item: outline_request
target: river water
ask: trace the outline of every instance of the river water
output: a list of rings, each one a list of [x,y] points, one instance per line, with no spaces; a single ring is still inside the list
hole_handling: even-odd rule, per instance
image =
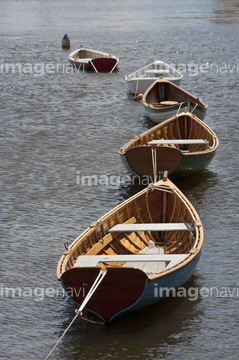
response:
[[[205,121],[218,135],[221,144],[211,165],[197,176],[176,183],[194,205],[202,221],[205,233],[203,252],[194,274],[186,286],[192,290],[187,296],[170,298],[141,312],[120,318],[107,327],[93,324],[77,319],[53,353],[50,359],[101,359],[237,359],[239,355],[238,316],[239,285],[238,270],[238,163],[239,127],[238,117],[239,71],[238,66],[239,2],[230,0],[138,1],[131,0],[113,1],[49,1],[1,0],[0,18],[1,34],[0,44],[1,158],[1,221],[0,304],[1,308],[0,329],[0,359],[44,359],[75,315],[75,306],[63,293],[56,277],[56,267],[66,242],[71,242],[90,224],[118,204],[144,187],[124,180],[130,176],[121,162],[117,152],[127,141],[154,125],[144,114],[141,103],[136,103],[128,92],[124,76],[157,59],[180,66],[184,76],[180,84],[184,89],[203,99],[209,106]],[[118,70],[111,74],[100,74],[73,71],[68,62],[68,54],[82,45],[86,47],[113,53],[120,58]],[[82,185],[80,178],[87,175],[109,179],[103,184]],[[66,33],[70,36],[71,48],[63,51],[60,38]]]

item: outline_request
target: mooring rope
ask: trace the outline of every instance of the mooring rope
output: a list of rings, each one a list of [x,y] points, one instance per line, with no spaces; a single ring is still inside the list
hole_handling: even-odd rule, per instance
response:
[[[48,359],[58,345],[66,333],[70,328],[76,319],[76,318],[81,314],[77,313],[71,322],[62,335],[57,342],[48,355],[45,359],[46,360]]]
[[[147,197],[148,195],[148,191],[150,190],[154,191],[152,190],[158,190],[170,193],[173,193],[175,189],[174,187],[171,187],[163,185],[155,185],[154,183],[150,183],[147,188]]]
[[[198,105],[198,102],[191,111],[191,115],[192,114],[194,110],[195,110]]]
[[[176,116],[177,116],[180,110],[183,103],[184,102],[181,102],[176,114]]]
[[[114,66],[111,70],[110,73],[114,72],[113,71],[117,65],[117,60]]]
[[[91,60],[89,61],[92,66],[97,74],[98,72],[98,71]]]
[[[82,316],[82,312],[87,303],[90,299],[93,294],[103,279],[107,272],[107,270],[104,271],[104,273],[102,269],[101,270],[92,286],[87,295],[85,299],[78,310],[75,310],[76,314],[75,316],[64,332],[59,339],[48,355],[45,359],[46,360],[48,359],[60,342],[72,325],[79,315]]]
[[[155,184],[157,181],[157,167],[156,148],[151,148],[152,159],[153,173],[153,183],[148,184],[147,193],[148,196],[148,190],[152,190],[153,191],[155,189],[167,192],[172,193],[174,189],[173,187],[169,187],[164,185],[155,185]]]
[[[135,97],[136,97],[138,89],[138,84],[139,80],[138,78],[136,84]]]
[[[102,270],[101,268],[101,270],[92,286],[87,295],[85,299],[78,310],[75,310],[75,312],[80,314],[81,315],[82,315],[82,311],[85,306],[95,291],[96,289],[99,285],[103,279],[107,272],[107,270],[106,269],[104,273]]]
[[[153,178],[154,184],[157,180],[157,163],[156,152],[156,148],[151,148],[152,159],[153,173]]]

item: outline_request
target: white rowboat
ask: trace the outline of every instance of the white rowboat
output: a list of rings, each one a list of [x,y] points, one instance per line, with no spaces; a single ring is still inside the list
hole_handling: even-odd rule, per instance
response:
[[[183,76],[181,73],[171,66],[160,60],[157,60],[151,63],[140,69],[128,75],[126,75],[125,79],[127,83],[130,92],[134,94],[144,93],[147,89],[153,82],[159,78],[163,78],[170,81],[178,86]]]

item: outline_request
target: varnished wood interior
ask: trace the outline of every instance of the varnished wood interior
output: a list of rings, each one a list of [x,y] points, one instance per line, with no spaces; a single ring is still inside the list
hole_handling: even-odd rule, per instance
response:
[[[73,242],[64,254],[58,264],[57,273],[59,279],[63,272],[73,267],[77,259],[80,255],[115,254],[136,254],[141,250],[148,246],[150,240],[154,242],[157,246],[163,248],[165,254],[190,254],[194,252],[198,252],[202,244],[203,238],[203,232],[199,217],[190,203],[177,188],[171,189],[175,186],[169,180],[161,180],[158,184],[163,184],[170,192],[166,192],[158,189],[150,190],[145,189],[120,205],[94,223]],[[161,222],[172,223],[182,222],[191,223],[194,227],[194,231],[164,231],[166,232],[135,231],[130,233],[120,232],[110,234],[108,231],[112,226],[121,223],[163,223]],[[123,263],[110,263],[103,266],[122,266]]]
[[[204,139],[208,141],[208,144],[191,144],[187,145],[179,144],[175,144],[169,145],[176,148],[189,155],[191,154],[212,152],[216,150],[219,145],[218,137],[216,135],[214,131],[201,120],[187,111],[186,111],[176,116],[175,116],[157,125],[133,139],[126,144],[120,149],[119,153],[122,154],[126,153],[130,148],[147,146],[150,141],[154,140],[171,139],[169,140],[178,139]],[[168,145],[155,145],[158,146],[170,146]]]
[[[206,109],[208,106],[200,99],[196,97],[184,90],[180,87],[174,84],[169,81],[162,79],[158,79],[148,88],[144,94],[143,98],[143,102],[149,105],[156,107],[169,107],[159,103],[167,101],[179,103],[193,102],[193,104],[197,104],[201,107]]]

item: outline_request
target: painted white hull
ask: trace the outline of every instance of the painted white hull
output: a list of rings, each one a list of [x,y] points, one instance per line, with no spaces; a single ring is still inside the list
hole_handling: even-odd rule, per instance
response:
[[[124,79],[126,80],[129,91],[134,94],[143,94],[147,89],[156,79],[155,78],[143,79],[145,78],[140,78],[138,79],[130,79],[132,80]],[[181,79],[174,78],[176,79],[174,80],[169,80],[173,83],[179,86]]]
[[[134,94],[144,93],[150,85],[154,82],[159,78],[163,78],[177,85],[179,85],[183,75],[175,69],[162,61],[158,60],[140,69],[129,75],[126,75],[125,80],[126,80],[129,91]]]

